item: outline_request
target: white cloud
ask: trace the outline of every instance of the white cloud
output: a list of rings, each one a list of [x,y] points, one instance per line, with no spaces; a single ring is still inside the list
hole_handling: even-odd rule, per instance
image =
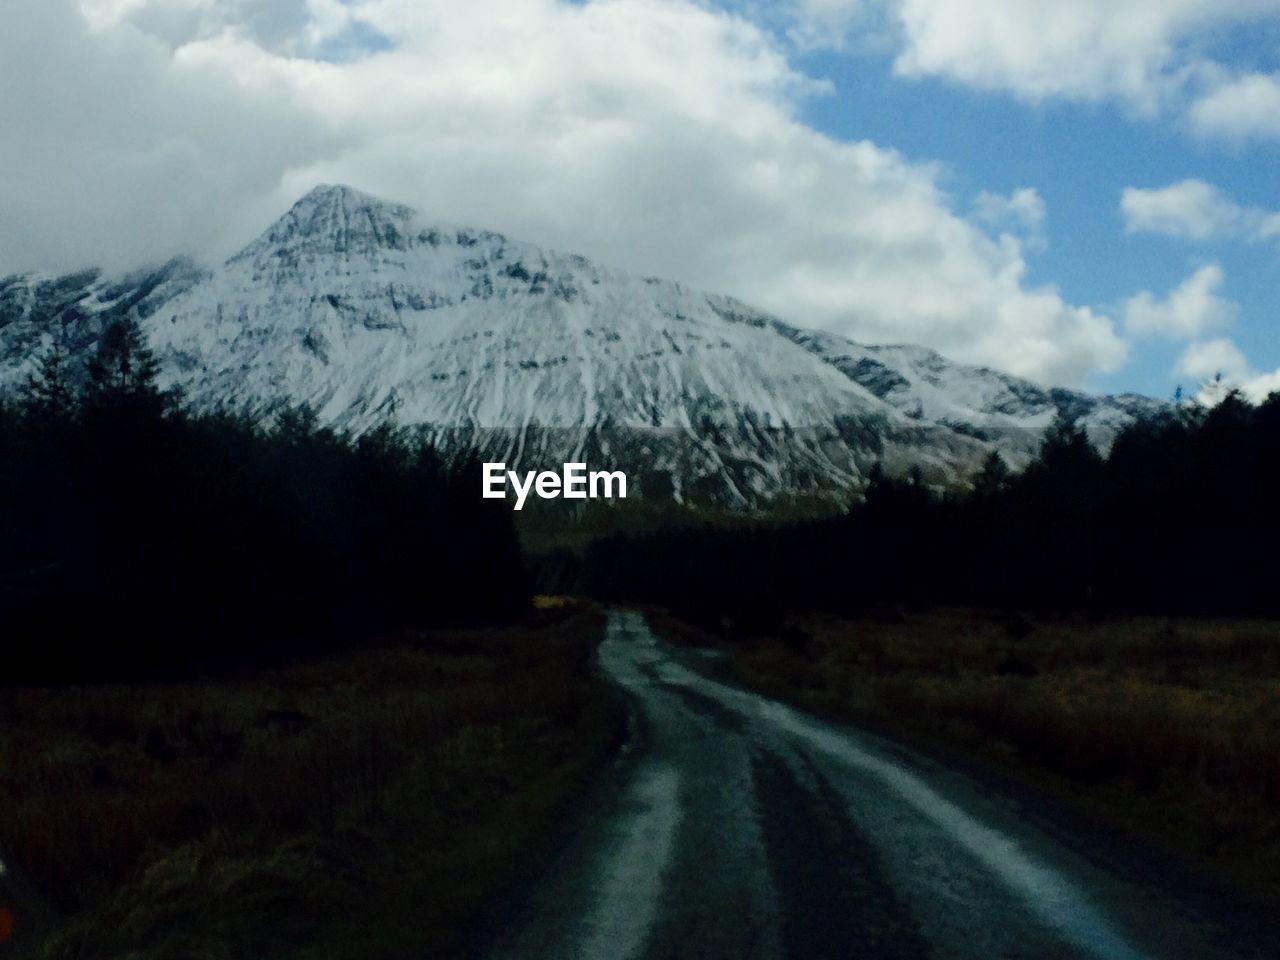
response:
[[[1269,373],[1256,373],[1249,376],[1242,382],[1241,387],[1246,396],[1256,402],[1260,402],[1266,399],[1272,394],[1280,391],[1280,368]]]
[[[1241,209],[1214,186],[1201,180],[1190,179],[1159,189],[1125,188],[1120,205],[1125,218],[1127,232],[1152,232],[1171,236],[1203,239],[1235,232],[1241,218]]]
[[[1189,121],[1199,133],[1214,136],[1280,135],[1280,111],[1275,108],[1280,82],[1273,77],[1243,75],[1229,64],[1214,59],[1215,50],[1228,47],[1234,35],[1246,35],[1260,24],[1280,24],[1280,0],[965,0],[791,0],[798,36],[828,36],[830,45],[840,45],[841,31],[856,36],[871,34],[888,41],[895,53],[895,72],[904,77],[938,77],[982,90],[1006,93],[1033,104],[1056,98],[1084,102],[1116,102],[1142,115],[1185,115],[1196,104]]]
[[[1006,234],[997,239],[953,210],[934,169],[869,142],[836,142],[798,121],[796,104],[815,84],[792,68],[773,34],[692,0],[493,0],[479,5],[440,0],[353,0],[344,4],[229,0],[105,0],[91,30],[64,0],[23,0],[0,37],[0,219],[19,228],[0,233],[0,273],[23,267],[69,267],[105,258],[112,267],[185,250],[228,253],[316,182],[343,182],[414,205],[441,220],[489,226],[623,266],[742,296],[798,322],[866,339],[924,343],[956,357],[1053,382],[1077,382],[1122,363],[1127,349],[1108,318],[1027,281],[1022,239]],[[391,49],[341,62],[319,59],[337,34],[354,29],[385,37]],[[1037,204],[1015,194],[1009,209],[1035,220]]]
[[[1157,333],[1179,339],[1191,340],[1178,359],[1173,375],[1191,377],[1202,385],[1196,397],[1210,407],[1217,403],[1232,389],[1238,389],[1251,400],[1260,401],[1280,387],[1280,370],[1263,374],[1255,370],[1242,350],[1229,337],[1199,338],[1210,331],[1230,325],[1239,309],[1235,304],[1216,295],[1223,281],[1222,271],[1215,263],[1199,269],[1161,301],[1148,292],[1143,292],[1126,303],[1124,312],[1128,331],[1135,335]]]
[[[1122,193],[1121,210],[1125,218],[1126,233],[1146,232],[1200,240],[1229,237],[1251,240],[1264,240],[1280,235],[1280,215],[1256,208],[1241,206],[1216,187],[1202,180],[1189,179],[1159,189],[1126,188]]]
[[[1134,335],[1160,334],[1179,339],[1192,339],[1211,329],[1229,326],[1238,312],[1238,305],[1218,295],[1224,279],[1223,271],[1218,264],[1209,264],[1198,269],[1164,298],[1159,298],[1150,291],[1144,291],[1126,301],[1123,312],[1127,331]]]
[[[1208,341],[1191,344],[1180,357],[1175,373],[1189,376],[1201,381],[1202,385],[1197,398],[1210,406],[1216,404],[1232,389],[1239,389],[1250,401],[1261,402],[1280,388],[1280,369],[1268,373],[1255,371],[1237,345],[1229,339],[1221,338]]]
[[[1212,340],[1194,343],[1188,346],[1178,361],[1176,372],[1202,380],[1218,377],[1235,381],[1245,376],[1250,368],[1247,359],[1234,342],[1224,337]]]
[[[886,46],[895,53],[894,71],[903,77],[939,77],[981,90],[1005,93],[1032,104],[1057,99],[1081,102],[1117,102],[1142,116],[1177,116],[1200,136],[1233,140],[1280,137],[1280,73],[1247,72],[1233,65],[1225,52],[1255,36],[1265,56],[1268,33],[1258,27],[1280,28],[1280,0],[964,0],[791,0],[780,7],[793,22],[789,34],[803,46],[845,47],[852,37],[873,48]],[[752,4],[752,0],[719,0],[723,3]]]
[[[78,0],[79,7],[91,28],[99,33],[127,23],[176,47],[228,32],[246,38],[268,50],[302,56],[323,56],[330,53],[334,42],[358,26],[355,4],[341,0]]]
[[[1202,135],[1237,140],[1253,138],[1280,138],[1280,75],[1251,73],[1225,83],[1196,101],[1190,108],[1190,120],[1193,128]]]
[[[204,251],[261,223],[279,202],[269,194],[278,186],[280,171],[337,148],[339,139],[297,91],[281,85],[268,96],[256,96],[235,74],[176,63],[169,44],[126,23],[91,29],[72,3],[24,1],[6,10],[0,37],[0,243],[0,275],[16,269],[74,269],[94,262],[117,268],[181,251]],[[188,5],[172,0],[174,11]]]
[[[1204,29],[1280,13],[1275,0],[1073,0],[1069,3],[1031,2],[1027,0],[972,0],[961,5],[950,0],[888,0],[897,10],[904,32],[904,48],[897,65],[904,74],[946,76],[977,87],[1008,91],[1031,101],[1052,96],[1083,100],[1118,98],[1144,109],[1151,109],[1196,66],[1194,45],[1185,42]]]
[[[1046,215],[1046,204],[1036,188],[1022,187],[1007,195],[982,190],[975,199],[973,215],[977,221],[998,231],[1021,236],[1031,245],[1038,247],[1044,244],[1043,228]]]
[[[794,24],[789,35],[803,47],[825,47],[838,48],[843,46],[850,32],[855,26],[864,24],[874,0],[793,0],[793,6],[789,12]]]

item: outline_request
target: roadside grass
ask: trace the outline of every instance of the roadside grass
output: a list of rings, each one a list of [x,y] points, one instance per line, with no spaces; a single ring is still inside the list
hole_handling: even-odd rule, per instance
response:
[[[941,610],[880,619],[844,620],[822,616],[794,618],[774,637],[757,637],[731,642],[733,671],[747,685],[831,717],[865,723],[963,751],[1061,794],[1094,814],[1159,841],[1263,897],[1280,902],[1280,624],[1272,622],[1138,619],[1098,623],[997,618],[967,611]]]
[[[44,950],[48,958],[437,957],[465,956],[496,901],[552,843],[559,820],[618,739],[624,714],[614,694],[591,673],[591,656],[603,632],[603,616],[592,608],[561,605],[540,610],[524,628],[396,636],[378,648],[266,670],[250,677],[198,683],[17,690],[7,700],[8,720],[0,730],[0,852],[49,903],[54,931]]]

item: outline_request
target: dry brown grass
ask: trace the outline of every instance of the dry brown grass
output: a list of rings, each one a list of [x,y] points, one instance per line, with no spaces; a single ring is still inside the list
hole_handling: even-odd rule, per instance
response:
[[[1108,623],[1002,621],[961,611],[937,611],[885,621],[808,618],[793,622],[781,640],[755,640],[735,646],[735,669],[746,683],[829,715],[876,723],[924,740],[956,747],[1052,788],[1101,815],[1159,839],[1274,900],[1280,896],[1280,624],[1263,622],[1204,622],[1139,619]]]
[[[618,703],[590,674],[589,659],[603,626],[595,612],[560,608],[540,613],[541,623],[521,629],[399,637],[393,646],[271,670],[251,678],[224,682],[17,691],[0,738],[0,850],[52,907],[51,957],[214,957],[455,955],[464,949],[493,894],[514,878],[608,750],[620,724]]]

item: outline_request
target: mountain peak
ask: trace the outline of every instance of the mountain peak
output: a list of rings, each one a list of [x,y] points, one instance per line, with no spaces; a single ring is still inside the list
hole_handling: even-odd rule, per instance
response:
[[[262,262],[264,258],[293,260],[303,256],[334,255],[347,258],[366,258],[388,249],[403,250],[408,246],[417,214],[410,206],[387,201],[346,185],[320,184],[302,197],[256,241],[232,258],[233,262],[248,259]]]
[[[344,207],[348,209],[359,209],[398,208],[404,205],[384,200],[373,195],[344,184],[330,184],[322,183],[315,186],[295,202],[290,212],[320,208]]]

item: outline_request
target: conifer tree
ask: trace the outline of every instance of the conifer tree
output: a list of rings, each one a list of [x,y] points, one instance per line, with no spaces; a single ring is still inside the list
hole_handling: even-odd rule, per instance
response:
[[[158,388],[159,363],[136,322],[130,317],[115,320],[102,334],[96,352],[87,365],[88,380],[85,399],[92,408],[110,409],[142,416],[159,416],[168,409],[170,398]]]
[[[55,337],[50,350],[43,356],[37,369],[27,379],[20,389],[20,397],[22,410],[28,418],[36,419],[45,424],[69,420],[73,414],[77,403],[77,393],[69,375],[67,353],[59,338]]]
[[[1102,462],[1101,457],[1090,441],[1085,430],[1063,412],[1059,412],[1046,432],[1039,453],[1036,466],[1051,472],[1089,470],[1096,469]]]
[[[991,498],[1004,492],[1009,486],[1011,474],[1010,469],[1001,454],[997,451],[992,451],[984,461],[981,469],[974,481],[974,493],[981,498]]]

